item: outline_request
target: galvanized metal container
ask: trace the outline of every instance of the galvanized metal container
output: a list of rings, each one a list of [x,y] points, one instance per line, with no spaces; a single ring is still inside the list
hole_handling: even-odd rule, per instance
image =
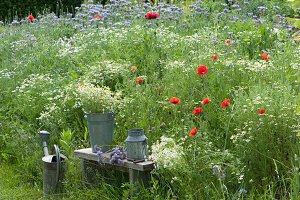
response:
[[[65,174],[65,171],[66,157],[62,155],[60,155],[60,164],[58,164],[56,155],[49,155],[42,158],[44,164],[43,173],[43,192],[45,195],[49,195],[58,193],[63,191],[63,186],[62,182],[64,178]]]
[[[43,164],[44,162],[43,175],[43,192],[45,195],[49,195],[54,194],[63,190],[63,186],[62,181],[64,179],[65,169],[65,165],[67,158],[61,154],[60,155],[59,149],[57,145],[53,145],[56,153],[55,155],[49,155],[47,144],[47,140],[49,139],[50,135],[50,133],[46,131],[40,131],[39,133],[41,137],[43,145],[43,148],[45,156],[42,158]]]
[[[144,134],[144,129],[132,129],[128,131],[128,136],[126,140],[125,139],[126,144],[126,148],[127,158],[137,160],[141,160],[147,158],[149,153],[148,152],[147,142],[148,140],[146,136]]]
[[[90,139],[91,144],[92,152],[96,153],[97,152],[94,147],[96,145],[102,148],[102,152],[105,152],[109,150],[113,142],[114,122],[114,114],[112,113],[91,113],[85,115],[87,122]]]

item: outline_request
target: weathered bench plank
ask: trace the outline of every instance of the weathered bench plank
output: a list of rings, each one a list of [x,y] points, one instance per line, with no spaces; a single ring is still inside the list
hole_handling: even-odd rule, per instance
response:
[[[115,165],[117,166],[124,167],[135,170],[140,171],[151,171],[154,167],[154,165],[152,161],[147,161],[136,163],[131,162],[126,159],[123,160],[124,164],[125,165]],[[87,148],[85,149],[75,150],[74,153],[74,155],[80,158],[88,160],[98,161],[98,158],[96,153],[93,153],[91,148]],[[110,153],[102,153],[102,160],[105,164],[109,164],[110,157]]]
[[[139,183],[146,187],[150,185],[151,176],[150,173],[154,167],[154,163],[151,161],[147,161],[135,163],[126,159],[122,160],[124,163],[124,165],[113,165],[109,164],[110,157],[110,153],[102,153],[101,157],[105,165],[103,166],[98,165],[97,160],[98,162],[98,157],[96,153],[93,153],[91,148],[86,149],[74,150],[74,155],[82,159],[82,180],[84,185],[88,185],[92,184],[95,180],[95,173],[98,172],[101,174],[102,169],[106,168],[110,168],[119,171],[128,172],[131,185],[131,187],[136,187]],[[103,177],[106,175],[102,173]],[[133,195],[133,190],[132,193]]]

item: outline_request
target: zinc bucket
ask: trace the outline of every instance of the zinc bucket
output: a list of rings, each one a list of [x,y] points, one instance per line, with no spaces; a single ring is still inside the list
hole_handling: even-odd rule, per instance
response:
[[[113,142],[114,122],[114,114],[112,113],[91,113],[85,115],[87,121],[88,129],[92,151],[93,153],[97,152],[94,147],[96,145],[102,149],[102,152],[105,152],[109,150]]]

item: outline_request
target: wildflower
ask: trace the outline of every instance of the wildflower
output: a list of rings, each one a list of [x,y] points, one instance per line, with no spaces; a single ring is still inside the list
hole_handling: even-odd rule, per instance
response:
[[[190,133],[189,136],[193,136],[197,133],[197,129],[195,128],[193,128]]]
[[[268,56],[265,52],[264,54],[263,52],[262,57],[265,61],[266,60],[270,58],[272,57],[270,56],[269,58]]]
[[[160,86],[155,88],[158,92],[159,96],[160,95],[162,94],[160,90],[162,87],[163,86]]]
[[[180,99],[176,97],[172,97],[170,100],[171,103],[176,104],[180,103]]]
[[[213,168],[213,175],[219,175],[219,174],[221,171],[221,167],[218,165],[214,165]]]
[[[147,19],[155,19],[159,17],[159,14],[155,13],[147,13],[146,18]]]
[[[96,15],[95,18],[97,19],[101,19],[103,17],[100,15]]]
[[[215,55],[210,57],[213,59],[216,60],[218,56],[219,55]]]
[[[273,6],[273,9],[279,9],[280,11],[280,7],[278,6]]]
[[[149,128],[148,133],[151,133],[153,131],[150,129]]]
[[[137,67],[135,66],[131,66],[131,68],[133,71],[137,70]]]
[[[264,114],[265,113],[265,109],[262,109],[257,112],[260,114]]]
[[[246,190],[242,188],[242,189],[239,190],[239,192],[238,196],[241,196],[243,194],[245,197],[247,192]]]
[[[194,109],[193,113],[194,111],[194,115],[198,115],[196,114],[203,112],[203,110],[200,106],[199,108]]]
[[[134,120],[131,122],[134,124],[137,122]]]
[[[199,75],[203,75],[207,74],[208,68],[206,66],[202,65],[199,67],[198,66],[197,73]]]
[[[84,143],[87,143],[87,140],[85,138]]]
[[[161,122],[163,123],[160,125],[160,128],[164,128],[162,127],[166,126],[165,122]]]
[[[143,83],[142,82],[142,78],[138,78],[134,81],[137,82],[139,84]]]
[[[208,104],[211,100],[207,99],[209,98],[204,98],[202,102],[200,103],[204,104]]]
[[[221,107],[228,107],[230,103],[230,99],[228,99],[224,100],[221,104]]]
[[[34,19],[33,15],[29,15],[28,18],[28,20],[29,18],[32,22]]]
[[[230,44],[230,39],[227,39],[225,42],[225,43],[228,47]]]

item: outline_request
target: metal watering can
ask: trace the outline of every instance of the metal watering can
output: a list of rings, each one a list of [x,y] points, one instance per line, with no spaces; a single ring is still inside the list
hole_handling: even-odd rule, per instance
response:
[[[39,133],[41,137],[43,145],[43,148],[45,156],[42,158],[43,164],[44,162],[43,175],[43,193],[46,195],[54,194],[63,190],[62,180],[64,179],[65,165],[67,158],[63,155],[59,153],[59,149],[56,144],[54,147],[56,154],[54,155],[49,155],[48,149],[47,146],[47,140],[49,139],[50,133],[46,131],[40,131]]]

